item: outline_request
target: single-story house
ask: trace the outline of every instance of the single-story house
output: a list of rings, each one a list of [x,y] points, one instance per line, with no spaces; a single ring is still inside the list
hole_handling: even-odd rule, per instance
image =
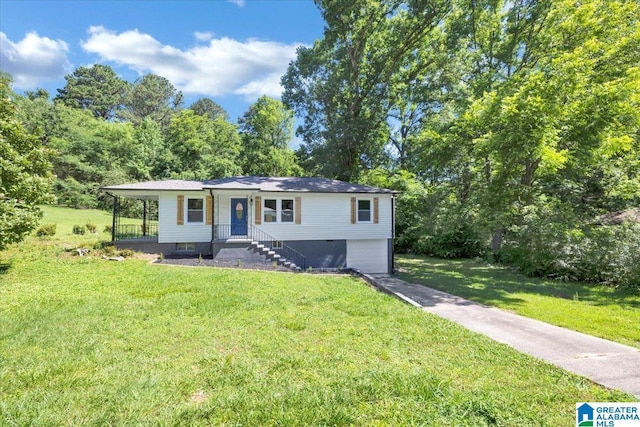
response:
[[[227,250],[251,250],[294,269],[321,268],[333,269],[350,268],[369,273],[389,273],[393,268],[394,206],[395,191],[329,179],[308,177],[234,177],[202,181],[164,180],[107,186],[101,189],[114,198],[112,240],[117,247],[164,254],[200,254],[215,257]],[[142,223],[120,217],[120,207],[123,199],[136,199],[142,201],[143,207]]]

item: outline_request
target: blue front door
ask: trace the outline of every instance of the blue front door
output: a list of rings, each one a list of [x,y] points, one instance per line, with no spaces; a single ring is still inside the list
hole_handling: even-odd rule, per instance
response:
[[[247,198],[231,198],[231,235],[247,235]]]

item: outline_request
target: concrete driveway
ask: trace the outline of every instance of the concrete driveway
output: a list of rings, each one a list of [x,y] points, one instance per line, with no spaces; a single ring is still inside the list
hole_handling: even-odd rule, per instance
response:
[[[518,350],[549,362],[569,371],[588,378],[597,383],[609,388],[622,390],[640,398],[640,350],[627,346],[548,324],[543,322],[490,307],[420,285],[412,284],[388,275],[364,275],[365,280],[375,287],[423,310],[453,321],[471,330],[485,335],[497,341],[508,345]]]

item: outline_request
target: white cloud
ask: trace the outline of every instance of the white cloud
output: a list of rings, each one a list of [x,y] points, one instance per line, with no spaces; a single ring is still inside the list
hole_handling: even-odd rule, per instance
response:
[[[227,0],[227,2],[237,5],[239,7],[244,7],[246,3],[246,1],[244,0]]]
[[[207,42],[213,39],[213,34],[210,32],[194,32],[194,37],[199,41]]]
[[[272,73],[259,80],[254,80],[234,90],[234,94],[243,95],[249,100],[257,98],[263,95],[266,95],[272,97],[280,97],[282,90],[280,83],[280,78],[283,73]]]
[[[3,71],[10,73],[13,77],[15,88],[30,89],[35,88],[44,81],[58,79],[69,73],[72,67],[67,57],[68,49],[67,43],[61,40],[53,40],[47,37],[41,37],[35,32],[30,32],[20,41],[16,43],[10,40],[5,33],[0,32],[0,66]]]
[[[103,27],[90,27],[89,38],[81,43],[84,50],[98,55],[103,59],[127,66],[141,74],[150,72],[167,78],[178,88],[187,94],[218,96],[229,94],[238,94],[250,97],[263,95],[279,96],[282,89],[279,83],[280,76],[285,72],[289,62],[295,58],[295,52],[298,45],[251,39],[243,42],[228,38],[214,38],[210,35],[208,42],[185,50],[162,44],[151,36],[135,30],[116,33]]]

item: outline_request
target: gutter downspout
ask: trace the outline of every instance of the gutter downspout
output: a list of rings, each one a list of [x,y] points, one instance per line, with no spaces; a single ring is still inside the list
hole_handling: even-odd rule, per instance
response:
[[[211,198],[212,198],[212,205],[211,220],[212,218],[211,231],[210,252],[213,259],[214,254],[214,250],[215,228],[215,219],[214,215],[215,207],[215,202],[212,189],[209,189],[209,193]]]

